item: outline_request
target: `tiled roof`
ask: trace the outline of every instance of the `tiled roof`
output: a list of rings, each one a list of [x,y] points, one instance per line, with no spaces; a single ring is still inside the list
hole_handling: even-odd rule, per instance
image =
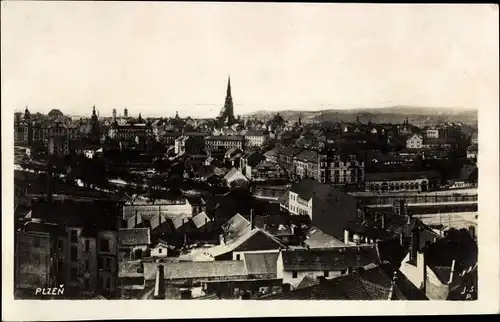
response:
[[[349,274],[326,280],[322,283],[306,287],[296,289],[292,291],[279,294],[261,297],[260,300],[388,300],[390,295],[391,279],[382,269],[377,267],[369,270],[362,271],[358,273]],[[406,300],[408,299],[401,291],[397,285],[395,285],[392,300]]]
[[[268,233],[258,228],[251,230],[247,230],[244,234],[223,244],[216,246],[212,248],[207,251],[212,257],[216,257],[233,251],[238,251],[238,248],[246,242],[255,237],[253,236],[262,236],[266,240],[272,240],[276,246],[275,249],[286,248],[284,244],[276,238]],[[261,249],[258,250],[265,250],[269,249],[269,247],[264,247]],[[240,249],[243,250],[256,250],[254,249]]]
[[[164,276],[166,280],[178,279],[201,278],[215,278],[240,277],[248,275],[245,263],[242,261],[202,261],[200,262],[172,262],[162,263],[164,270]],[[144,263],[145,279],[147,280],[151,280],[155,279],[158,263]]]
[[[119,229],[118,234],[118,241],[121,246],[149,245],[151,241],[150,238],[150,228],[122,228],[124,229]]]
[[[316,285],[319,283],[318,280],[313,278],[308,275],[306,275],[297,286],[297,289],[308,287],[315,285]]]
[[[241,171],[233,167],[230,171],[225,174],[224,179],[227,180],[231,179],[231,178],[239,173],[242,180],[245,180],[243,175],[242,175]]]
[[[192,218],[190,214],[180,214],[171,219],[173,225],[175,229],[178,229],[189,222],[191,218]]]
[[[211,221],[209,217],[204,213],[206,212],[201,212],[192,218],[192,220],[194,224],[196,227],[197,228],[203,227],[206,224]]]
[[[180,204],[173,205],[175,204],[158,204],[154,205],[150,204],[137,204],[137,202],[133,205],[127,205],[123,207],[123,216],[124,220],[127,220],[137,214],[138,214],[146,220],[150,220],[154,216],[160,214],[160,213],[164,215],[168,218],[171,218],[177,214],[172,215],[169,208],[175,207]]]
[[[248,274],[254,275],[265,274],[276,276],[277,274],[277,262],[279,255],[278,251],[275,253],[245,253],[244,256]]]
[[[227,221],[222,227],[225,234],[226,241],[239,237],[247,232],[251,230],[251,225],[249,221],[239,214],[236,214]]]
[[[378,263],[378,257],[375,247],[369,246],[349,246],[347,247],[341,247],[326,249],[303,250],[299,249],[283,251],[282,253],[284,269],[287,271],[316,271],[339,270],[362,267],[371,263]]]
[[[318,162],[319,158],[319,154],[315,151],[308,150],[304,150],[295,157],[300,161],[307,162]]]
[[[340,247],[347,246],[343,242],[323,232],[319,228],[313,227],[306,233],[306,239],[304,242],[308,247],[312,249],[317,248],[325,248]]]

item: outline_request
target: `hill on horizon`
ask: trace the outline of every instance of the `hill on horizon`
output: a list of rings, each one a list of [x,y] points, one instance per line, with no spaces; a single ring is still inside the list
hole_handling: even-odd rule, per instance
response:
[[[473,125],[477,125],[477,110],[453,108],[419,107],[402,106],[394,106],[390,107],[368,108],[346,109],[327,109],[311,111],[297,110],[268,111],[262,110],[246,114],[245,118],[257,117],[258,118],[270,118],[279,113],[285,120],[297,120],[300,116],[302,120],[340,122],[354,122],[359,116],[359,120],[364,123],[370,122],[377,123],[401,123],[407,119],[410,123],[423,124],[429,124],[447,122],[461,122]]]

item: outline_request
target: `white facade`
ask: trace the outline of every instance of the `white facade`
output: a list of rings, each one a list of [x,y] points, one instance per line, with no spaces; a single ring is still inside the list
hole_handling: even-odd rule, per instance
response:
[[[309,200],[305,200],[301,199],[299,195],[291,191],[289,193],[289,212],[293,215],[309,215],[312,219],[312,205],[313,202],[312,198]]]
[[[425,134],[426,138],[433,139],[438,139],[440,136],[439,129],[427,129],[425,132]]]
[[[302,280],[305,276],[311,277],[315,279],[318,277],[333,278],[341,275],[341,271],[319,271],[315,270],[307,271],[293,271],[285,270],[283,263],[282,254],[280,253],[277,264],[277,279],[283,279],[283,284],[290,284],[292,289],[296,289]]]
[[[247,146],[256,146],[260,147],[264,145],[265,144],[267,140],[267,136],[265,135],[258,135],[256,136],[245,136],[245,142]]]
[[[151,257],[158,258],[162,258],[167,257],[168,251],[168,246],[162,243],[160,243],[155,246],[156,247],[151,248]]]
[[[374,181],[366,182],[366,191],[426,191],[429,186],[429,180],[424,178],[423,179],[407,180],[382,181]]]
[[[419,134],[415,134],[408,138],[406,142],[406,147],[412,149],[418,149],[422,148],[423,144],[423,137]]]

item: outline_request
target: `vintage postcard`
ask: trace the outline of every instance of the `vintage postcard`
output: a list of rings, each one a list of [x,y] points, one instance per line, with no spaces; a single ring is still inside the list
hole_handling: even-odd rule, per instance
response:
[[[2,319],[9,321],[139,318],[235,317],[499,313],[499,209],[498,205],[499,15],[498,5],[422,5],[259,3],[1,1],[2,236]]]

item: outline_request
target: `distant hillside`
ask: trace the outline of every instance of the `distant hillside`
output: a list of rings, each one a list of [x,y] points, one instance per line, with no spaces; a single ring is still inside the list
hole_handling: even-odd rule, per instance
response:
[[[285,111],[258,111],[245,115],[245,117],[270,118],[279,113],[285,120],[296,120],[300,117],[304,120],[340,122],[354,122],[358,116],[360,121],[364,123],[370,122],[377,123],[400,123],[408,119],[409,123],[420,124],[429,124],[445,122],[461,122],[472,125],[477,125],[477,110],[470,110],[447,108],[440,108],[418,107],[401,106],[399,107],[372,108],[341,110],[329,109],[313,111],[283,110]]]

